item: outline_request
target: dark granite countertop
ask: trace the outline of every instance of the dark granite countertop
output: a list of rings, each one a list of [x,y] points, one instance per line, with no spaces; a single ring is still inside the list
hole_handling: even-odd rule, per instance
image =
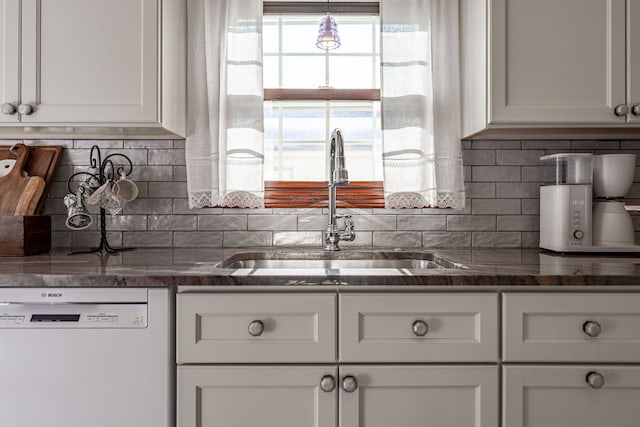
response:
[[[453,286],[457,287],[480,286],[490,287],[557,286],[581,287],[640,286],[640,256],[564,256],[542,253],[533,249],[404,249],[411,252],[433,253],[452,262],[462,264],[465,268],[400,271],[394,274],[375,273],[371,275],[364,273],[336,274],[304,271],[304,275],[292,272],[282,276],[261,272],[239,274],[234,270],[216,267],[221,261],[233,255],[246,252],[271,254],[292,251],[311,253],[322,251],[306,248],[266,248],[220,249],[195,248],[191,249],[138,249],[116,255],[96,254],[69,255],[66,251],[57,250],[47,254],[24,257],[0,257],[0,287],[23,286],[37,287],[42,286],[104,286],[155,287],[178,286],[295,286],[325,285],[345,287],[378,286]],[[344,252],[371,249],[347,248]],[[389,251],[404,252],[396,248]]]

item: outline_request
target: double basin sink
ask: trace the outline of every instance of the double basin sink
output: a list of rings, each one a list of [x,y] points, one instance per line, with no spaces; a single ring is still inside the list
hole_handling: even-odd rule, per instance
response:
[[[356,274],[360,275],[383,274],[415,274],[416,271],[452,269],[461,269],[466,267],[432,253],[424,252],[382,251],[342,251],[338,252],[306,251],[293,252],[289,251],[255,252],[239,253],[228,258],[218,265],[219,268],[232,269],[235,275],[345,275]]]

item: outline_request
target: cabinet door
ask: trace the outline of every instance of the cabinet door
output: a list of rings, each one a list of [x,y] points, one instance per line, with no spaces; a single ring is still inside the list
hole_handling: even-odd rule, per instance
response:
[[[625,42],[625,0],[492,0],[490,12],[490,104],[489,123],[625,123],[627,116],[618,117],[612,112],[616,105],[625,104],[625,65],[626,61]]]
[[[232,427],[334,427],[336,418],[337,394],[336,388],[321,387],[322,377],[329,376],[335,378],[336,370],[334,366],[325,367],[255,366],[235,367],[179,366],[178,370],[177,407],[177,427],[204,427],[209,426]]]
[[[640,414],[640,367],[592,366],[510,366],[504,368],[503,413],[504,417],[503,425],[510,427],[598,427],[604,426],[627,427],[637,427]],[[602,388],[593,388],[586,382],[590,375],[600,375],[604,382]]]
[[[19,13],[20,5],[20,0],[0,0],[0,104],[11,104],[15,109],[18,106],[20,97],[19,82],[19,57],[20,38],[19,31],[20,17]],[[0,122],[18,122],[18,115],[14,112],[7,112],[0,113]]]
[[[22,86],[21,103],[32,105],[33,114],[21,116],[22,122],[53,123],[70,123],[141,122],[158,120],[158,0],[59,0],[53,1],[23,0],[22,5]]]
[[[420,427],[424,426],[453,427],[498,427],[498,367],[442,366],[342,366],[340,370],[340,380],[339,427]],[[349,377],[345,388],[345,377]],[[354,378],[357,384],[354,390]]]
[[[628,102],[632,112],[629,117],[629,121],[640,123],[640,24],[640,0],[628,0],[627,13],[627,49],[628,53],[627,76],[628,80],[627,85]]]

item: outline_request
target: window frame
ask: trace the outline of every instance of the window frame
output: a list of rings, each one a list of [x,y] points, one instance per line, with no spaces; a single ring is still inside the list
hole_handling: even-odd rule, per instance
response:
[[[328,201],[328,181],[265,181],[265,208],[294,208],[327,207]],[[380,89],[339,89],[329,88],[307,89],[264,88],[264,101],[301,100],[356,101],[380,101],[381,97]],[[346,186],[337,187],[337,206],[347,208],[384,208],[384,193],[382,181],[352,181]],[[324,14],[327,10],[327,2],[274,2],[264,1],[263,6],[263,15],[302,14]],[[379,2],[330,2],[330,15],[350,14],[355,15],[379,15]]]

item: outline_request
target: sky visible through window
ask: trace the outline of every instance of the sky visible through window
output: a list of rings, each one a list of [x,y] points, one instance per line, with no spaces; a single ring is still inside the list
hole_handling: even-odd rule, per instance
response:
[[[292,100],[288,101],[265,101],[265,180],[320,181],[327,179],[327,141],[332,130],[337,127],[342,129],[345,143],[346,161],[351,180],[358,181],[382,180],[380,106],[378,101],[308,101]],[[263,26],[264,88],[316,89],[327,87],[338,89],[378,89],[380,85],[380,73],[379,16],[335,15],[342,44],[338,49],[327,51],[319,49],[315,46],[319,23],[323,15],[264,15]]]

